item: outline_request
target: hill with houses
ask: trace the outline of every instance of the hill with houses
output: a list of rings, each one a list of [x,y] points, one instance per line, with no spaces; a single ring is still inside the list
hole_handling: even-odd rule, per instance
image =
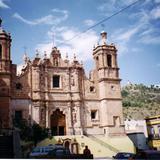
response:
[[[160,86],[158,85],[153,85],[147,86],[143,84],[129,84],[123,87],[122,88],[122,92],[121,90],[123,101],[123,109],[124,119],[143,119],[150,116],[154,116],[160,114]]]

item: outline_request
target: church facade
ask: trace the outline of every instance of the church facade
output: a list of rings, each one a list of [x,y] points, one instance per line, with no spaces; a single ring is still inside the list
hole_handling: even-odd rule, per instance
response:
[[[63,59],[59,50],[55,46],[52,50],[49,58],[45,55],[43,59],[39,57],[38,53],[36,53],[35,58],[31,61],[26,55],[25,60],[25,64],[20,75],[17,75],[17,65],[12,64],[11,55],[11,36],[1,28],[0,31],[0,128],[12,128],[12,119],[16,118],[19,120],[26,119],[29,124],[36,123],[43,127],[51,129],[53,135],[69,135],[92,134],[101,134],[110,136],[125,135],[122,108],[121,90],[120,85],[119,70],[117,62],[117,48],[112,44],[107,44],[107,32],[101,32],[101,43],[93,48],[93,60],[95,63],[95,68],[90,73],[89,79],[85,74],[84,68],[75,57],[73,61],[69,61],[67,57]]]

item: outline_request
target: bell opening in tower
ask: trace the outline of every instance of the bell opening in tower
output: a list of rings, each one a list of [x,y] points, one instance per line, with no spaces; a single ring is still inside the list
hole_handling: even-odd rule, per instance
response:
[[[111,55],[107,55],[107,61],[108,67],[112,67],[112,56]]]

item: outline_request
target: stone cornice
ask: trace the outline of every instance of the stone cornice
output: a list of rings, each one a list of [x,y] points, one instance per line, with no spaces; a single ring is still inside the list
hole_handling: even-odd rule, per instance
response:
[[[111,70],[109,69],[114,70],[119,70],[121,68],[117,67],[99,67],[98,70],[104,69],[108,69]]]
[[[121,79],[119,78],[101,78],[99,81],[99,82],[104,81],[111,81],[111,82],[115,81],[119,81],[120,83]]]
[[[107,127],[118,127],[116,128],[120,127],[124,127],[125,125],[122,124],[118,126],[112,125],[101,125],[100,128]]]
[[[115,46],[109,45],[99,45],[101,46],[97,46],[97,47],[93,49],[93,55],[97,53],[98,51],[103,50],[108,50],[117,52],[117,48],[116,50]]]
[[[118,101],[123,99],[121,98],[101,98],[103,99],[99,99],[99,101],[106,100],[118,100]]]
[[[0,75],[11,75],[11,72],[1,72],[0,70]]]
[[[33,102],[38,102],[36,101],[45,102],[54,102],[59,103],[60,101],[60,103],[73,102],[81,102],[81,100],[48,100],[36,99],[32,99]]]

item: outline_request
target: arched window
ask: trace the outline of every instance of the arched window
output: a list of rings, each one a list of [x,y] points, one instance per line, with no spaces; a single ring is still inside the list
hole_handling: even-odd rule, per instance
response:
[[[107,55],[107,61],[108,67],[112,67],[112,56],[111,55]]]
[[[2,59],[2,45],[0,43],[0,59]]]
[[[97,55],[96,60],[96,64],[98,68],[99,66],[99,57]]]

